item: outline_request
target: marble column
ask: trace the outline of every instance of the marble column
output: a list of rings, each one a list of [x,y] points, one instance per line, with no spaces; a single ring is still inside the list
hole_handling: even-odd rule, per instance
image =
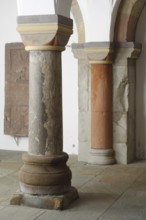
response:
[[[26,50],[30,51],[29,84],[29,152],[23,155],[23,160],[24,164],[20,171],[19,179],[20,181],[20,191],[13,196],[11,200],[11,204],[20,205],[49,209],[66,209],[72,202],[78,198],[77,190],[71,186],[71,179],[72,175],[70,170],[66,163],[68,159],[68,155],[63,152],[63,137],[62,114],[62,82],[61,59],[61,53],[65,48],[67,42],[72,31],[72,20],[58,15],[49,16],[43,15],[45,16],[25,16],[18,17],[18,30],[25,45]]]
[[[91,69],[90,76],[91,74],[91,89],[90,93],[91,97],[90,96],[91,102],[91,143],[90,156],[88,162],[94,164],[99,164],[103,165],[112,164],[116,161],[114,160],[113,143],[113,133],[112,110],[112,88],[113,84],[112,73],[112,59],[113,51],[112,44],[108,42],[96,43],[85,43],[85,49]]]

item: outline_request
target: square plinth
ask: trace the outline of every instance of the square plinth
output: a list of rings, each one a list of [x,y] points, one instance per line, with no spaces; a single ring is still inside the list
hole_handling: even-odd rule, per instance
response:
[[[75,200],[79,198],[79,196],[77,191],[73,186],[70,191],[71,192],[66,193],[63,195],[43,195],[45,196],[37,195],[33,195],[20,192],[16,192],[12,197],[9,204],[14,205],[26,206],[35,208],[46,209],[63,210],[68,208],[70,204],[74,202]]]

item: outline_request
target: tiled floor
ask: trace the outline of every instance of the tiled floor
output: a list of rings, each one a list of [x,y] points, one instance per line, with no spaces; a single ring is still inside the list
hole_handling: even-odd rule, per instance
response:
[[[78,188],[80,199],[73,203],[69,209],[64,211],[60,211],[44,210],[31,208],[12,206],[9,205],[9,201],[12,194],[19,188],[18,175],[18,170],[22,165],[21,152],[0,151],[0,220],[146,220],[146,161],[136,162],[129,165],[98,166],[89,165],[82,162],[77,162],[77,156],[70,156],[69,165],[73,174],[72,185]]]

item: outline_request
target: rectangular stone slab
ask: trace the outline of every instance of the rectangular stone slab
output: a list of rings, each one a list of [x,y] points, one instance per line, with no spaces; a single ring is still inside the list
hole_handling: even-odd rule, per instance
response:
[[[18,136],[27,136],[28,134],[28,96],[29,90],[28,86],[29,76],[29,53],[25,51],[24,46],[22,43],[9,43],[5,45],[5,101],[4,122],[4,133],[9,135]]]

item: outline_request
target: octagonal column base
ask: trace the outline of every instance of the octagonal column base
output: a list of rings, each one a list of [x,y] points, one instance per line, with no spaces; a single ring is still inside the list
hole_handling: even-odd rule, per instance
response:
[[[79,198],[77,190],[73,187],[71,187],[70,191],[61,195],[42,195],[44,196],[38,195],[32,195],[20,192],[15,193],[12,197],[10,201],[10,204],[13,205],[27,206],[35,208],[57,210],[63,210],[69,207],[75,200]]]

